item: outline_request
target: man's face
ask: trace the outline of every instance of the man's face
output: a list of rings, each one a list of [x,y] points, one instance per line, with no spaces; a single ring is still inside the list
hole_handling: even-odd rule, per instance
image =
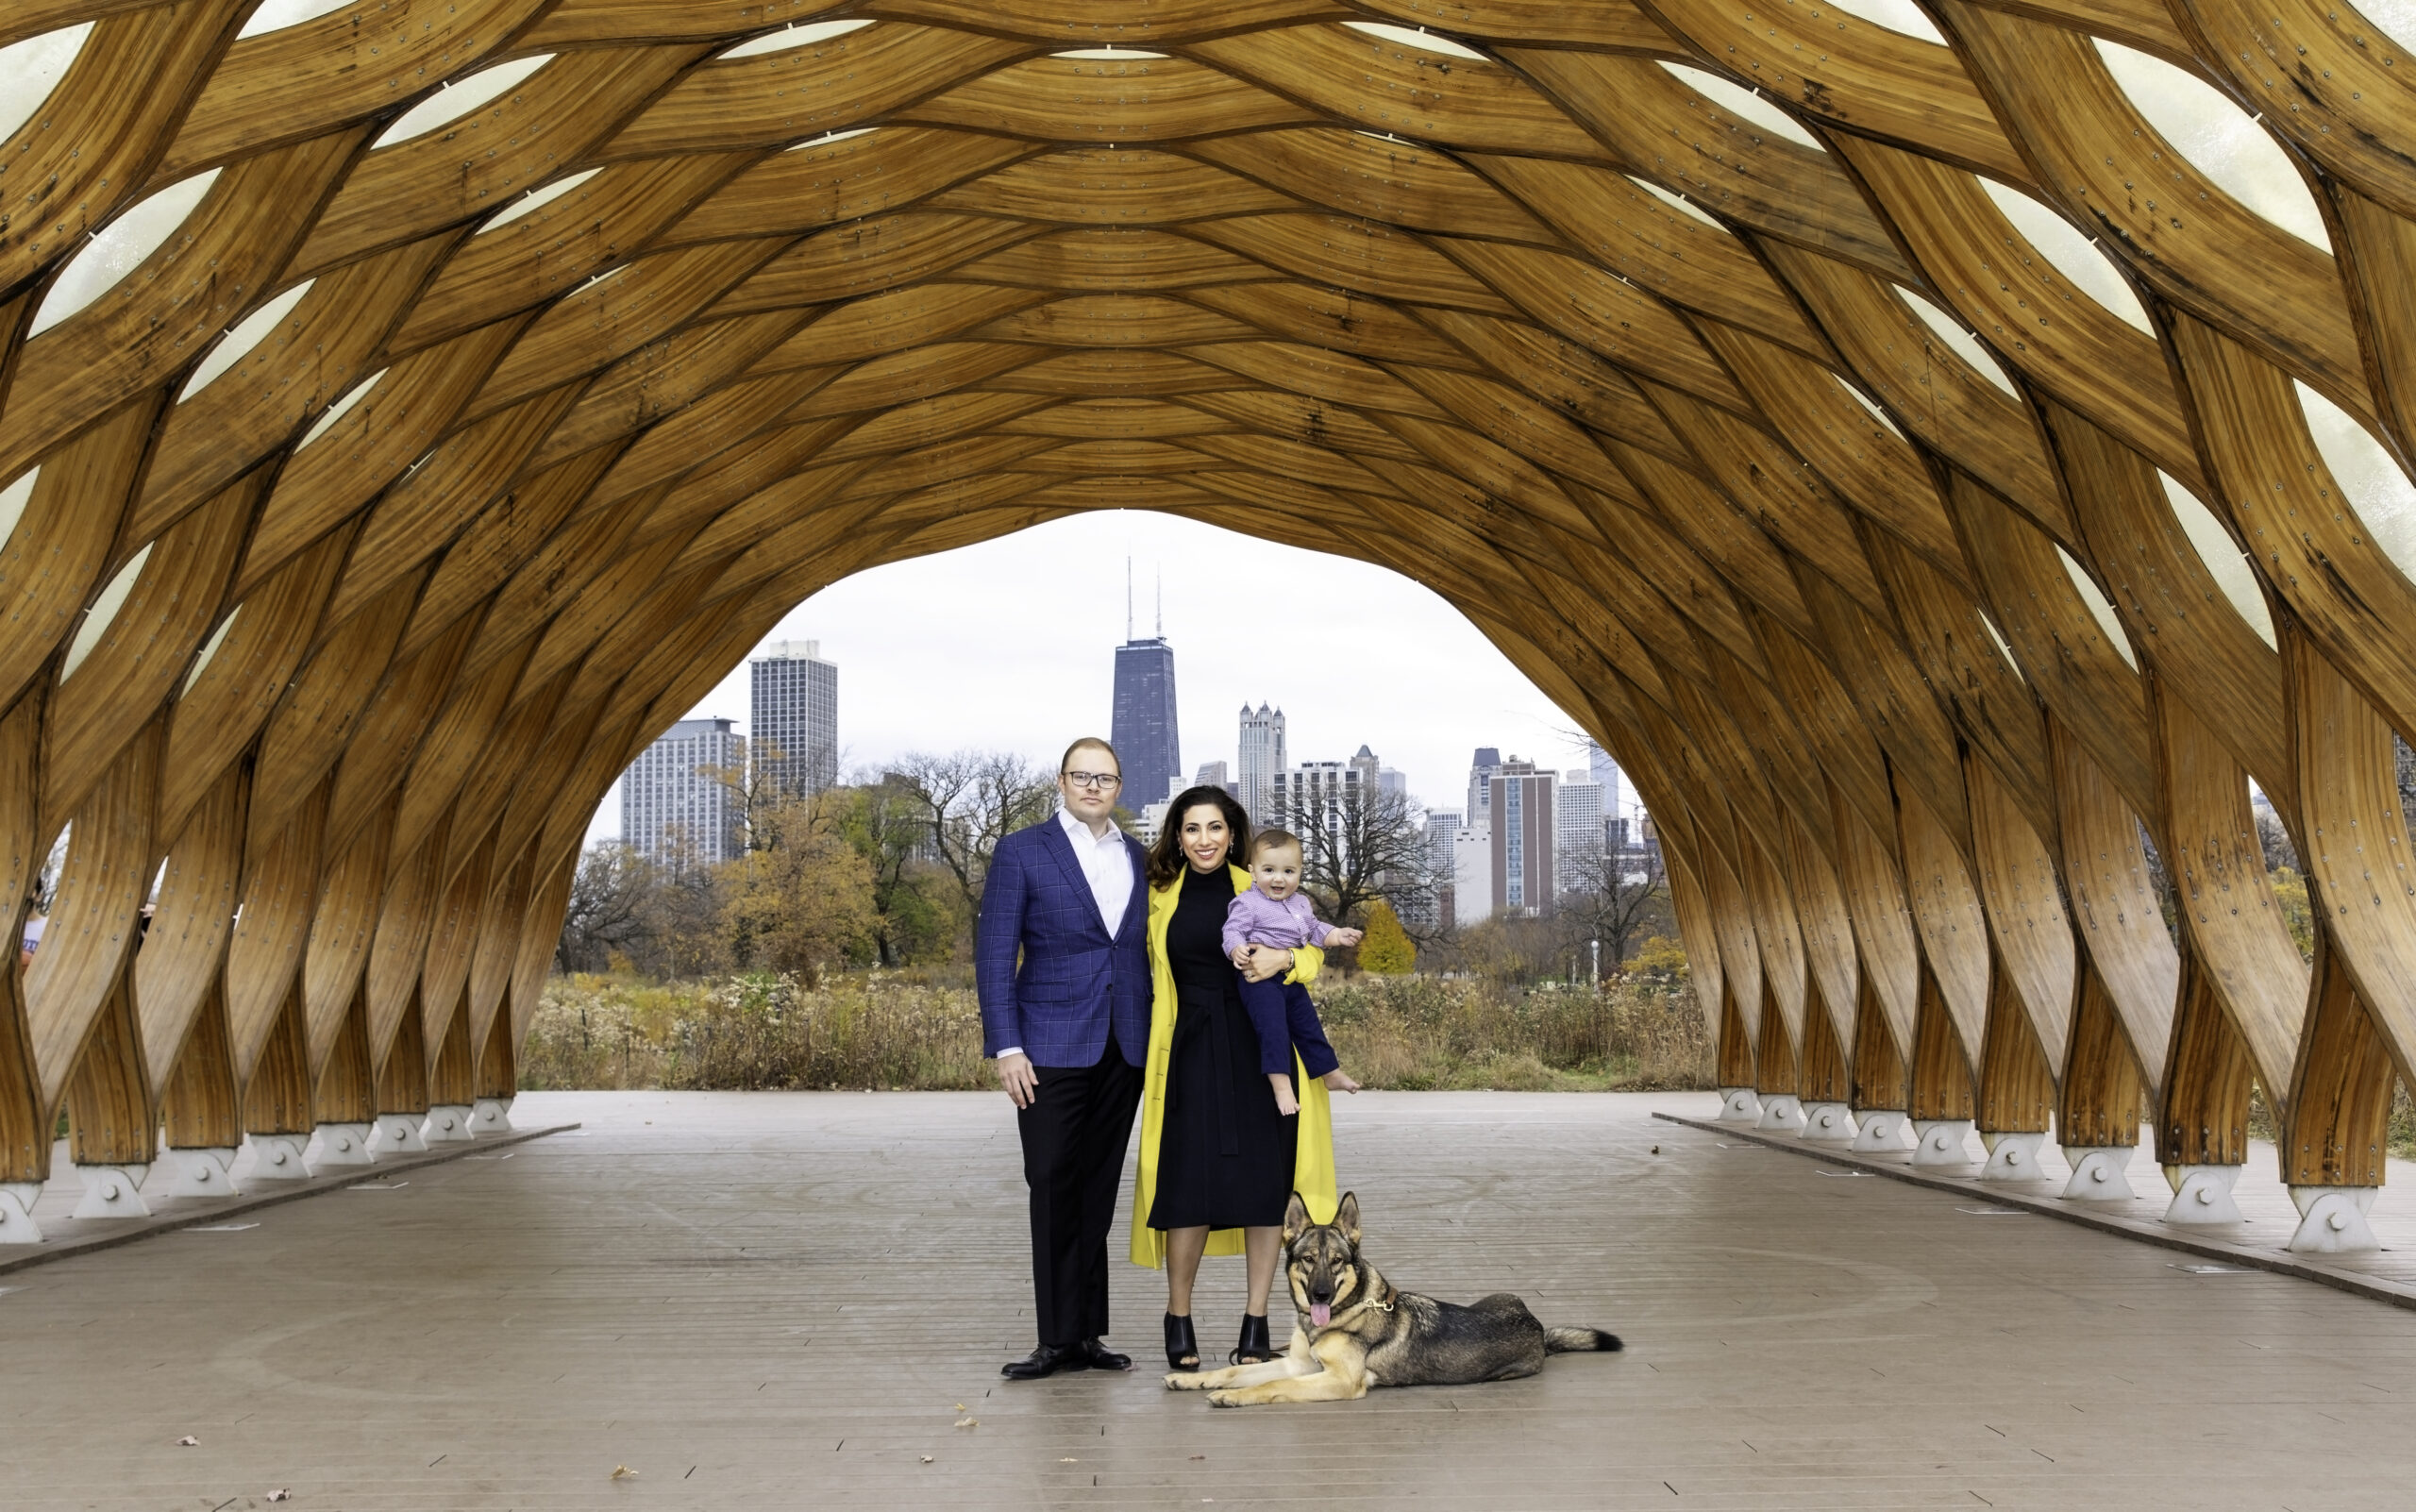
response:
[[[1065,808],[1082,823],[1095,828],[1108,820],[1114,810],[1121,783],[1117,763],[1110,751],[1100,747],[1084,746],[1069,754],[1058,782]]]

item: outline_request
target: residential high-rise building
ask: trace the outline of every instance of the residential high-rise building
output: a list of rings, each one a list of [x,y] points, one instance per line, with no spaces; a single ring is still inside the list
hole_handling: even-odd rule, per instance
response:
[[[1502,764],[1501,751],[1496,748],[1477,748],[1474,752],[1469,777],[1466,824],[1471,828],[1488,824],[1490,817],[1490,779]]]
[[[1488,803],[1491,853],[1492,907],[1498,912],[1541,916],[1552,912],[1556,883],[1554,796],[1557,775],[1513,757],[1498,764],[1490,779]]]
[[[1371,773],[1355,763],[1326,761],[1305,763],[1276,772],[1265,817],[1253,821],[1257,828],[1284,828],[1305,837],[1311,830],[1320,828],[1333,834],[1342,830],[1342,813],[1347,795],[1355,797]]]
[[[1606,839],[1602,785],[1594,780],[1590,769],[1583,768],[1566,771],[1554,798],[1555,828],[1554,841],[1558,893],[1563,896],[1591,892],[1600,885],[1601,863],[1605,853]]]
[[[805,797],[830,789],[837,782],[836,665],[820,656],[818,640],[767,642],[751,661],[751,745],[759,781],[788,798]]]
[[[1445,922],[1447,928],[1467,928],[1492,919],[1497,909],[1495,886],[1496,871],[1491,830],[1482,824],[1458,828],[1452,839],[1452,884],[1450,916]]]
[[[717,863],[733,859],[745,848],[745,820],[742,790],[734,776],[745,769],[747,740],[728,718],[680,720],[649,746],[626,770],[621,779],[622,832],[623,842],[643,854],[677,865],[696,862]]]
[[[1452,811],[1430,811],[1425,817],[1425,834],[1430,885],[1421,900],[1399,910],[1404,922],[1418,927],[1449,930],[1454,926],[1456,899],[1456,878],[1453,849],[1462,815]]]
[[[1430,855],[1430,864],[1439,882],[1449,886],[1452,878],[1454,835],[1462,827],[1462,815],[1452,811],[1428,811],[1426,817],[1425,831]]]
[[[1254,712],[1245,703],[1240,713],[1236,794],[1254,826],[1266,824],[1277,775],[1289,765],[1284,711],[1262,703]]]
[[[1124,783],[1117,798],[1124,806],[1137,813],[1145,805],[1168,799],[1182,780],[1173,651],[1163,636],[1129,640],[1116,649],[1111,740],[1122,761]]]

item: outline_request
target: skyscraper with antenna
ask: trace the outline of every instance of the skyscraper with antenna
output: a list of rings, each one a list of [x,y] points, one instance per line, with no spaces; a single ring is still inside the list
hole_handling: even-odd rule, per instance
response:
[[[1164,636],[1162,579],[1158,587],[1155,632],[1147,640],[1134,636],[1131,562],[1128,557],[1128,640],[1116,649],[1113,717],[1111,738],[1123,761],[1125,783],[1118,799],[1136,815],[1144,806],[1168,799],[1183,782],[1173,651]]]

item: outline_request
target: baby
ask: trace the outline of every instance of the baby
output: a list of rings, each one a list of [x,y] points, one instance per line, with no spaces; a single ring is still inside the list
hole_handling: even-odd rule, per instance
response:
[[[1252,983],[1247,975],[1250,945],[1290,951],[1305,944],[1353,946],[1363,937],[1360,931],[1331,926],[1317,918],[1309,900],[1298,895],[1304,857],[1300,840],[1284,831],[1268,829],[1254,837],[1250,848],[1252,886],[1233,897],[1220,941],[1244,974],[1238,991],[1259,1039],[1261,1067],[1271,1082],[1280,1114],[1289,1117],[1299,1112],[1291,1073],[1293,1049],[1298,1048],[1302,1067],[1332,1089],[1355,1092],[1360,1085],[1341,1070],[1305,986],[1273,978]]]

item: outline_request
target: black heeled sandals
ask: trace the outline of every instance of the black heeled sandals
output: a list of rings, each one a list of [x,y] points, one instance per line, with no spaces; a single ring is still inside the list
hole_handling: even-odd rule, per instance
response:
[[[1200,1352],[1192,1319],[1189,1316],[1177,1316],[1169,1313],[1165,1316],[1164,1325],[1166,1351],[1169,1369],[1178,1371],[1196,1372],[1200,1367]]]

